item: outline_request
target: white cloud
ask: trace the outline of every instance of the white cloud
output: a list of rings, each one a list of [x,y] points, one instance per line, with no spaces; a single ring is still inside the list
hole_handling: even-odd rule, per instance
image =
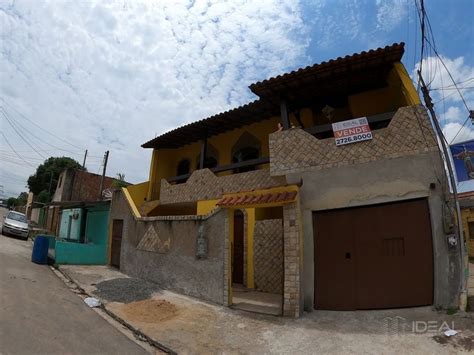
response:
[[[298,4],[290,0],[268,1],[231,1],[225,2],[191,1],[153,2],[144,0],[74,1],[4,1],[0,2],[0,95],[5,101],[48,130],[60,135],[76,146],[88,148],[91,155],[101,156],[106,149],[111,150],[109,175],[124,171],[128,180],[135,182],[147,179],[150,152],[140,148],[140,144],[171,128],[244,103],[253,98],[247,87],[251,83],[285,71],[293,67],[304,57],[308,43]],[[2,118],[1,128],[21,151],[30,150]],[[45,135],[49,143],[77,152],[74,157],[81,161],[81,151]],[[6,105],[10,116],[34,132],[35,128]],[[98,172],[100,158],[90,158],[89,171]],[[1,162],[0,179],[15,167],[12,163],[8,168]],[[36,148],[51,149],[48,145],[32,138]],[[29,167],[17,167],[25,177],[35,169]],[[35,164],[40,157],[31,151],[25,154]],[[0,136],[0,150],[9,152],[9,148]]]
[[[462,121],[464,116],[462,110],[457,106],[450,106],[442,116],[442,120],[449,121],[447,122],[456,121]]]
[[[451,79],[440,59],[431,56],[422,61],[422,73],[424,80],[430,87],[430,94],[433,100],[435,110],[438,114],[446,138],[449,143],[454,143],[471,139],[474,139],[474,128],[470,120],[466,120],[469,114],[457,90],[453,83],[453,80],[457,83],[467,105],[471,110],[474,106],[474,91],[471,89],[474,84],[474,67],[466,64],[464,57],[450,58],[443,56],[441,58],[453,79]],[[418,61],[412,73],[412,78],[417,81],[417,72],[421,66]]]
[[[388,32],[392,30],[402,22],[406,18],[407,14],[407,4],[406,0],[376,0],[377,13],[376,14],[376,28],[385,32]]]
[[[474,130],[471,124],[469,123],[463,127],[462,124],[457,122],[455,123],[450,122],[446,124],[443,128],[443,132],[449,144],[454,143],[461,142],[474,139]]]
[[[357,39],[363,34],[361,32],[364,25],[363,14],[360,8],[360,4],[358,0],[351,0],[340,2],[335,5],[334,1],[324,0],[313,0],[309,2],[308,6],[311,11],[311,23],[314,30],[314,40],[318,48],[323,49],[337,45],[339,43],[338,39],[351,40]]]

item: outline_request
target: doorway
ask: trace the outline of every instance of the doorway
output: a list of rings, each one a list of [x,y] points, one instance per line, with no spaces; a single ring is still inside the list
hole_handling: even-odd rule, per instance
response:
[[[241,210],[236,210],[234,213],[234,228],[233,233],[234,237],[232,251],[232,283],[243,285],[244,281],[243,274],[244,276],[244,216]]]
[[[279,207],[250,209],[245,212],[239,211],[234,212],[232,260],[232,308],[253,312],[272,315],[281,315],[283,306],[284,267],[283,246],[283,209]],[[253,227],[246,225],[253,222]]]

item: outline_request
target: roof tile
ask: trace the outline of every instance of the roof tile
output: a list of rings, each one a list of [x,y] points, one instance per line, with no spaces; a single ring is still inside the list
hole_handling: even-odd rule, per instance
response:
[[[222,207],[228,207],[240,205],[248,206],[268,203],[279,202],[289,202],[294,200],[297,195],[297,191],[287,191],[278,193],[277,192],[271,193],[252,194],[248,194],[237,196],[230,196],[222,198],[217,204]]]

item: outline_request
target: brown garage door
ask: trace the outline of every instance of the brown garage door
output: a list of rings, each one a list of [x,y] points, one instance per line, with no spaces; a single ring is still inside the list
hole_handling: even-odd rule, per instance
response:
[[[433,257],[431,233],[428,205],[426,199],[415,200],[356,208],[317,212],[313,213],[315,273],[315,309],[345,310],[388,308],[429,305],[433,303]]]

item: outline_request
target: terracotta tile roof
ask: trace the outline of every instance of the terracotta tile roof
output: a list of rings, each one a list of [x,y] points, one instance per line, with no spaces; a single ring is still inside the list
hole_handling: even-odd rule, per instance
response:
[[[326,95],[333,95],[341,90],[346,94],[350,87],[355,92],[371,89],[385,84],[385,78],[388,70],[394,62],[400,61],[404,51],[404,43],[395,43],[393,45],[362,52],[323,62],[249,85],[250,90],[261,98],[247,104],[171,130],[143,144],[142,148],[153,148],[158,149],[175,148],[201,140],[206,133],[208,138],[239,127],[265,120],[280,114],[279,102],[274,101],[283,93],[287,95],[293,93],[298,96],[310,95],[310,100],[314,103],[314,92],[322,92]],[[356,77],[351,78],[349,73],[358,73]],[[341,81],[341,77],[347,80]]]
[[[280,90],[282,86],[288,85],[291,81],[295,81],[300,84],[309,77],[313,79],[324,72],[329,70],[333,72],[342,68],[353,68],[357,66],[364,65],[370,60],[379,62],[384,61],[391,62],[400,61],[403,55],[405,42],[401,42],[380,48],[374,49],[340,57],[309,66],[287,73],[251,84],[249,87],[251,91],[260,96],[265,93],[265,89],[272,87],[278,87]]]
[[[293,201],[297,195],[297,191],[285,191],[283,192],[279,192],[256,194],[248,194],[236,196],[229,196],[223,198],[216,204],[222,207],[228,207],[242,205],[248,206],[251,205],[256,205],[268,203],[289,202]]]

